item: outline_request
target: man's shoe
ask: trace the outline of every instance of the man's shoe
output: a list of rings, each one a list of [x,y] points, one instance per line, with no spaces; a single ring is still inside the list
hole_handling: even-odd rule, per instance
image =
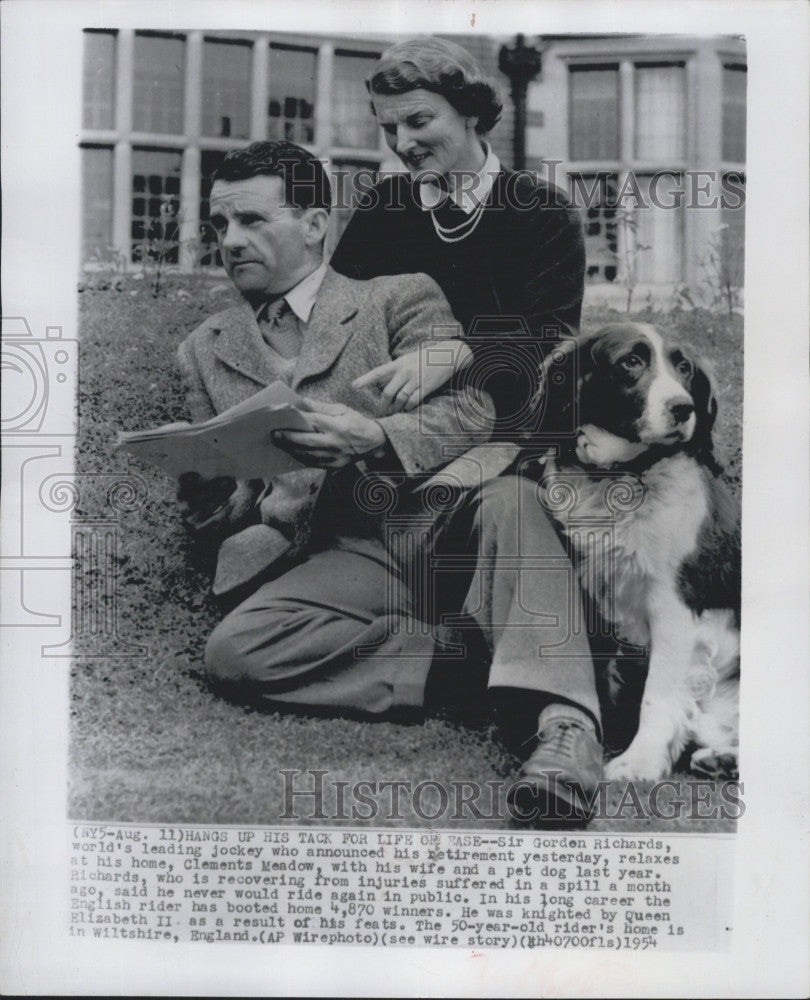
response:
[[[510,813],[517,822],[534,826],[547,826],[555,828],[584,827],[590,820],[597,791],[604,772],[602,748],[593,729],[575,717],[560,714],[544,722],[538,734],[538,746],[522,767],[520,774],[507,793],[507,805]]]

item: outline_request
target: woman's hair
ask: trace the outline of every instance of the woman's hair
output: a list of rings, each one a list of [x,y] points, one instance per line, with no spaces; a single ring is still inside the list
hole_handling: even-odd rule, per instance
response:
[[[392,46],[382,54],[366,84],[370,94],[388,95],[405,93],[417,89],[422,89],[442,95],[460,115],[467,117],[478,117],[476,133],[486,135],[497,123],[504,106],[494,82],[487,78],[478,64],[466,50],[453,42],[433,37],[421,37]]]

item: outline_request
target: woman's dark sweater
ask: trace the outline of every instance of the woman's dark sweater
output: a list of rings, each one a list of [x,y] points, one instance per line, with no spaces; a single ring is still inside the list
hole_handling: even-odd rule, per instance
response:
[[[338,272],[361,279],[420,271],[432,277],[444,291],[474,353],[474,362],[464,375],[492,393],[499,416],[498,437],[510,437],[515,431],[529,429],[526,420],[529,401],[536,387],[536,372],[550,344],[579,329],[585,267],[582,228],[578,213],[559,190],[538,181],[534,175],[503,170],[496,177],[480,222],[466,239],[446,244],[435,232],[430,213],[422,208],[410,176],[393,175],[380,182],[356,209],[330,262]],[[454,227],[468,219],[461,209],[449,202],[435,213],[442,226]]]

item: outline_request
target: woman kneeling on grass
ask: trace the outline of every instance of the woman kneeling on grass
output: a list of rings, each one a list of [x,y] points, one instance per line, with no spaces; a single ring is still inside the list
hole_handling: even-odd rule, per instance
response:
[[[367,373],[356,385],[379,384],[394,410],[413,408],[455,374],[462,372],[493,395],[499,419],[498,436],[508,439],[531,427],[532,402],[539,363],[550,343],[577,330],[580,320],[584,275],[584,245],[579,215],[561,192],[527,172],[514,172],[504,167],[483,137],[496,126],[503,106],[496,89],[471,56],[455,43],[435,38],[420,38],[397,45],[384,53],[367,82],[373,110],[388,143],[408,172],[385,177],[356,209],[331,260],[332,267],[348,276],[363,278],[414,272],[426,272],[439,284],[465,334],[465,340],[442,342],[427,366],[413,353]]]
[[[410,410],[453,377],[468,380],[492,394],[498,419],[495,436],[508,442],[540,428],[533,426],[538,369],[550,346],[579,327],[584,277],[584,244],[579,216],[562,193],[528,173],[505,169],[483,137],[495,127],[503,107],[495,87],[468,53],[453,42],[424,37],[395,46],[384,53],[367,82],[372,111],[407,172],[385,177],[358,206],[330,262],[338,272],[363,279],[414,272],[428,273],[444,291],[465,338],[434,343],[429,361],[423,349],[380,366],[353,382],[356,387],[378,385],[393,410]],[[505,624],[484,623],[490,650],[496,646],[489,671],[489,699],[503,730],[528,758],[523,766],[520,810],[528,814],[538,805],[545,823],[585,822],[589,814],[581,793],[591,794],[602,775],[602,750],[598,739],[599,713],[592,662],[586,638],[570,643],[564,656],[538,655],[541,639],[536,629],[538,615],[567,621],[570,598],[567,584],[529,573],[518,589],[532,610]],[[504,476],[467,496],[466,508],[485,511],[495,497],[501,522],[509,522],[509,510],[524,510],[512,555],[530,555],[566,561],[566,554],[544,513],[514,499],[531,484]],[[435,664],[430,679],[456,700],[470,687],[472,663],[463,663],[461,673]]]

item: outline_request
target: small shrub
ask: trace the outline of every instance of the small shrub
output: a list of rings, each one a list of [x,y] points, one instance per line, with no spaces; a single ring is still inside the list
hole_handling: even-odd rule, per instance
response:
[[[726,225],[718,230],[709,241],[708,247],[701,261],[703,269],[704,282],[709,292],[712,306],[717,309],[724,310],[730,317],[741,308],[743,299],[744,269],[744,253],[745,247],[744,232]]]

